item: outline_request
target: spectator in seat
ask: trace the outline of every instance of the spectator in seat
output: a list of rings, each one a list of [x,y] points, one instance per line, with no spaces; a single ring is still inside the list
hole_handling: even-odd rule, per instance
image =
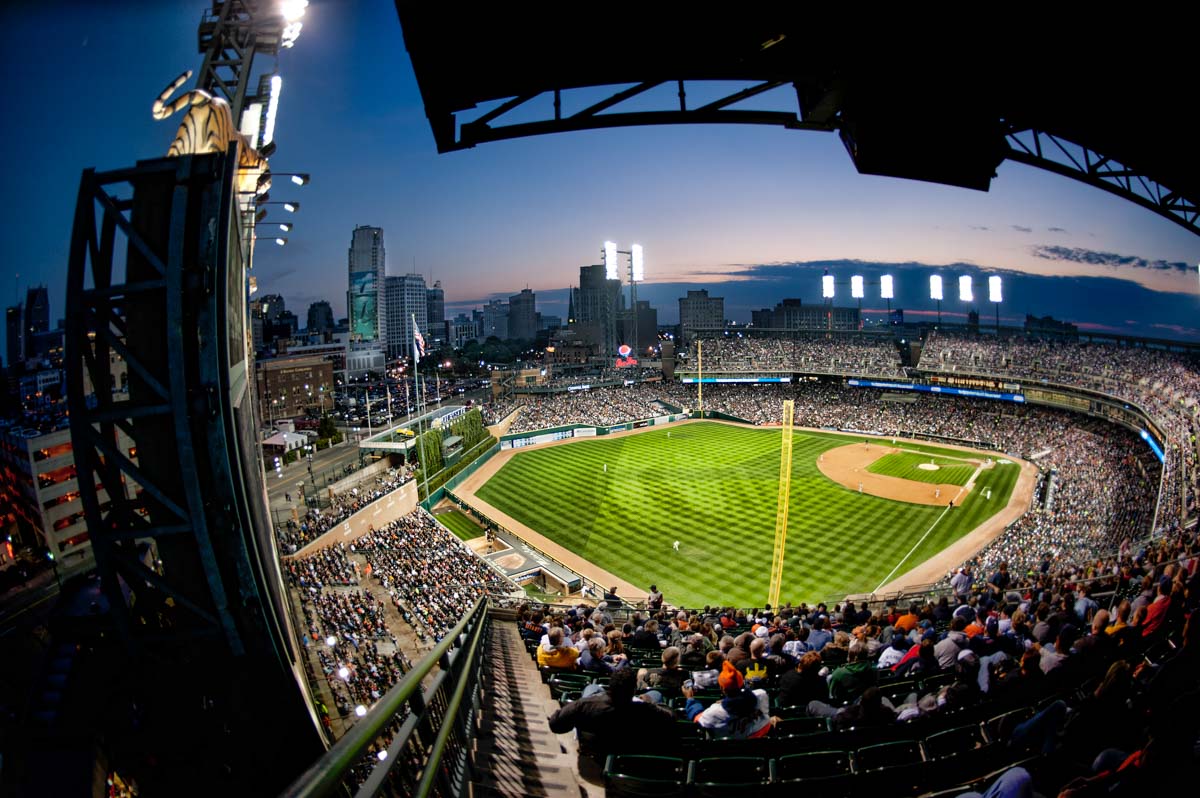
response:
[[[668,698],[677,695],[684,682],[688,677],[688,672],[681,669],[679,664],[681,655],[680,649],[674,646],[670,646],[662,651],[662,667],[653,669],[641,668],[638,673],[638,688],[643,689],[656,689]]]
[[[658,621],[651,619],[646,622],[642,628],[635,632],[629,643],[630,646],[643,649],[660,649],[659,639],[657,634],[659,626]]]
[[[628,660],[622,655],[606,656],[607,647],[604,638],[600,636],[595,636],[588,641],[587,647],[580,655],[577,662],[577,667],[583,671],[600,675],[609,675],[628,666]]]
[[[829,677],[829,697],[836,702],[842,702],[856,698],[868,687],[875,683],[876,673],[873,662],[869,661],[866,644],[860,640],[854,640],[849,644],[847,664],[834,671]]]
[[[577,660],[580,654],[579,650],[565,642],[563,628],[555,626],[551,628],[546,640],[538,648],[537,659],[540,667],[551,667],[567,669],[575,669]]]
[[[960,651],[968,647],[969,641],[964,631],[967,625],[966,619],[960,615],[955,615],[951,622],[950,630],[945,638],[936,644],[934,651],[940,667],[946,669],[954,667]]]
[[[823,666],[821,655],[815,651],[803,654],[797,667],[784,673],[780,678],[780,687],[779,700],[780,706],[805,706],[813,700],[822,701],[828,696],[828,684],[820,672]]]
[[[722,700],[714,703],[706,709],[693,696],[693,688],[684,689],[684,694],[688,699],[686,711],[688,718],[696,722],[719,738],[728,739],[747,739],[765,736],[778,720],[769,714],[770,698],[764,689],[751,690],[745,687],[743,677],[732,664],[725,662],[718,681],[723,694]]]
[[[565,733],[574,729],[594,735],[595,744],[601,754],[648,750],[661,748],[676,736],[675,721],[670,711],[653,703],[638,701],[634,698],[636,679],[631,669],[623,669],[614,673],[606,690],[566,704],[549,717],[550,729],[556,733]]]

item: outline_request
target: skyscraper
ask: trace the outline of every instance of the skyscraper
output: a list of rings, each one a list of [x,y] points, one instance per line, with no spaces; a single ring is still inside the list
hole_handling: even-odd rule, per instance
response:
[[[686,297],[679,298],[680,335],[683,342],[689,341],[698,334],[721,332],[724,328],[724,299],[717,297],[709,297],[707,290],[689,290]]]
[[[24,309],[23,325],[24,333],[24,357],[29,360],[34,360],[40,358],[42,354],[39,344],[39,334],[50,332],[48,292],[46,286],[37,286],[28,289]]]
[[[500,340],[505,340],[509,338],[509,306],[501,300],[492,300],[482,308],[482,320],[481,339],[485,340],[490,337],[495,337]]]
[[[383,303],[383,297],[386,260],[382,228],[359,225],[354,229],[348,255],[349,288],[347,298],[350,338],[355,341],[387,341],[387,321]]]
[[[509,297],[508,326],[508,333],[510,338],[520,340],[533,340],[536,336],[538,327],[535,306],[535,294],[527,288],[518,293]]]
[[[389,276],[385,278],[386,329],[387,357],[393,358],[411,355],[414,338],[413,333],[413,319],[424,336],[429,330],[427,311],[427,290],[423,275],[410,273],[403,276]]]
[[[620,281],[606,278],[606,268],[603,264],[580,267],[580,286],[574,291],[571,300],[573,316],[572,328],[576,331],[578,339],[595,347],[602,356],[615,355],[617,348],[617,316],[624,307]]]
[[[10,369],[24,359],[24,337],[22,315],[22,308],[19,304],[6,308],[6,350],[5,365]]]
[[[442,342],[447,339],[446,322],[444,306],[444,293],[440,280],[435,282],[433,286],[427,289],[427,301],[426,299],[428,329],[427,334],[432,341]]]
[[[307,313],[307,322],[306,329],[308,333],[325,333],[333,330],[335,325],[331,307],[328,301],[322,300],[310,304]]]

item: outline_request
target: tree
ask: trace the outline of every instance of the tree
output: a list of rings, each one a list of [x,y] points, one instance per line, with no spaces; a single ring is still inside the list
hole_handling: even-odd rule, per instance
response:
[[[337,431],[334,423],[331,417],[327,414],[323,414],[320,420],[318,428],[318,436],[321,438],[333,438]]]

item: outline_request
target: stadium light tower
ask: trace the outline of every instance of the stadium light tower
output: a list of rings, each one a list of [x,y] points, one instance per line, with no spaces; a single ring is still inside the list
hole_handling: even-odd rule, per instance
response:
[[[998,336],[1000,331],[999,318],[999,308],[1002,301],[1002,281],[1000,275],[991,275],[988,279],[989,300],[994,304],[996,329]]]
[[[973,287],[973,282],[971,276],[967,275],[963,275],[959,277],[959,291],[960,301],[969,303],[974,302]]]
[[[881,298],[887,299],[888,317],[888,322],[891,323],[890,315],[891,309],[890,305],[891,301],[894,297],[894,283],[893,276],[889,274],[881,275],[880,281],[881,293]]]
[[[943,281],[941,275],[930,275],[930,296],[937,301],[937,322],[939,327],[941,322],[941,302],[943,298]]]
[[[862,329],[862,322],[861,311],[862,299],[864,295],[864,278],[860,275],[853,275],[851,278],[851,289],[852,297],[857,299],[857,304],[859,315],[859,329]]]
[[[632,331],[633,339],[632,346],[635,352],[639,349],[637,302],[637,284],[644,281],[644,251],[641,244],[633,244],[630,250],[619,250],[616,243],[612,241],[605,241],[603,246],[602,255],[606,271],[606,279],[614,279],[619,280],[619,255],[625,255],[629,256],[630,310],[632,318]]]

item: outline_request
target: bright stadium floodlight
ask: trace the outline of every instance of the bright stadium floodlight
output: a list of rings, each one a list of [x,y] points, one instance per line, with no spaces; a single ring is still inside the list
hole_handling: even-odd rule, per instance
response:
[[[270,144],[273,140],[279,96],[282,82],[280,75],[273,75],[270,80],[270,92],[267,109],[266,121],[263,136],[262,144],[265,146]]]
[[[609,241],[604,241],[604,258],[606,270],[606,279],[613,280],[619,279],[617,261],[617,246],[615,242]]]
[[[892,275],[882,275],[880,279],[881,293],[881,298],[888,299],[894,299],[894,283]]]
[[[851,277],[851,285],[852,297],[860,299],[864,297],[864,278],[860,275],[855,275]]]
[[[960,301],[965,302],[974,302],[972,279],[969,275],[962,275],[959,279],[959,291]]]
[[[1001,277],[997,275],[993,275],[988,277],[989,299],[991,302],[998,303],[1002,302],[1002,284]]]
[[[286,22],[292,23],[302,18],[305,13],[310,0],[282,0],[279,5],[279,9]]]
[[[822,294],[823,298],[833,298],[835,294],[834,283],[834,276],[826,274],[822,276]]]
[[[940,301],[944,298],[943,289],[943,281],[941,275],[931,275],[929,283],[930,283],[930,298]]]
[[[632,281],[636,282],[640,282],[644,280],[644,262],[643,247],[638,244],[633,244],[631,248],[632,276]]]

